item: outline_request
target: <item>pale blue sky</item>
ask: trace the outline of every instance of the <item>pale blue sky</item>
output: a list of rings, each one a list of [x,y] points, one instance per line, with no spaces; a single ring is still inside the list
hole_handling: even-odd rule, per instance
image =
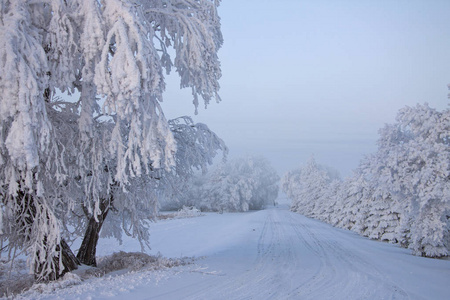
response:
[[[225,140],[230,149],[230,155],[261,154],[268,158],[281,174],[299,166],[313,154],[318,162],[331,166],[347,176],[363,156],[376,150],[377,131],[386,123],[393,123],[397,111],[404,106],[427,102],[434,108],[445,109],[449,103],[447,86],[450,82],[450,1],[427,0],[421,1],[352,1],[224,0],[219,8],[225,44],[218,54],[222,63],[221,96],[223,101],[219,104],[213,103],[206,109],[200,109],[194,121],[205,123]],[[163,107],[168,118],[195,113],[190,92],[178,90],[178,78],[171,76]]]

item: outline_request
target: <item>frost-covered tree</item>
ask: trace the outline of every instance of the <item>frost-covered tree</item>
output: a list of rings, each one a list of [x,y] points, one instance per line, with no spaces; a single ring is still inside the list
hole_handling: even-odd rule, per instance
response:
[[[243,211],[263,209],[267,205],[274,203],[278,195],[278,184],[279,178],[275,170],[265,158],[248,156],[249,157],[236,158],[219,165],[213,170],[204,176],[194,179],[192,186],[186,195],[187,199],[184,201],[190,201],[201,207],[202,210],[215,211],[228,211],[232,212],[237,211]]]
[[[338,210],[339,208],[338,203],[342,198],[341,194],[343,185],[341,180],[337,179],[333,179],[323,193],[323,199],[320,206],[318,206],[318,210],[316,211],[315,218],[316,218],[327,223],[331,224],[335,221],[333,217],[339,214]]]
[[[177,143],[177,151],[175,157],[175,166],[168,172],[164,172],[162,176],[161,195],[165,200],[162,204],[165,207],[177,208],[185,205],[192,206],[194,204],[187,200],[186,194],[190,190],[190,185],[194,180],[195,171],[201,171],[202,174],[206,174],[208,165],[213,165],[213,158],[219,153],[217,152],[222,150],[224,162],[226,158],[228,150],[223,140],[221,139],[204,124],[200,123],[194,124],[193,120],[189,117],[185,116],[169,121],[171,130]]]
[[[401,228],[404,235],[400,237],[403,243],[408,244],[415,254],[434,257],[448,256],[450,247],[448,240],[449,233],[450,189],[450,110],[438,111],[425,104],[414,107],[406,107],[398,112],[397,123],[385,126],[380,132],[380,138],[378,144],[378,150],[370,167],[372,172],[372,180],[376,186],[375,195],[378,199],[392,198],[390,211],[396,211],[395,206],[403,210],[403,217],[402,226],[410,226],[408,234],[408,228]]]
[[[193,176],[193,169],[200,169],[206,171],[207,165],[212,163],[212,158],[216,156],[218,151],[222,151],[225,159],[227,148],[222,140],[204,124],[195,124],[190,117],[181,117],[168,122],[178,147],[175,156],[175,164],[169,169],[157,169],[143,176],[132,178],[124,191],[111,177],[115,170],[116,166],[114,159],[103,163],[104,167],[103,174],[104,190],[99,193],[101,197],[99,209],[101,215],[95,215],[89,212],[83,201],[84,192],[80,187],[76,180],[70,181],[60,193],[62,198],[78,196],[80,199],[78,207],[70,208],[66,207],[59,209],[59,214],[67,233],[71,231],[76,236],[84,236],[77,257],[82,264],[96,266],[96,249],[101,229],[103,237],[116,237],[121,243],[123,231],[130,236],[137,238],[141,243],[142,249],[149,243],[149,236],[148,231],[149,221],[155,217],[158,209],[158,203],[161,198],[176,198],[185,191],[188,180]],[[111,124],[103,123],[103,136],[108,135],[108,128]],[[71,212],[68,216],[64,212]]]
[[[2,189],[2,237],[8,241],[10,246],[25,249],[29,255],[31,268],[39,279],[53,279],[73,267],[65,262],[61,236],[61,221],[55,208],[62,207],[72,209],[82,202],[83,208],[98,223],[108,206],[112,187],[126,191],[137,178],[152,175],[156,170],[169,169],[175,164],[176,142],[160,106],[165,85],[163,73],[175,68],[181,79],[181,87],[192,88],[195,107],[199,104],[198,96],[203,97],[206,106],[214,96],[218,100],[219,79],[221,75],[217,52],[223,42],[216,8],[220,1],[158,0],[148,1],[110,0],[106,1],[90,0],[61,1],[57,0],[0,0],[0,7],[0,87],[1,102],[0,109],[0,185]],[[60,103],[54,95],[58,90],[66,94],[79,95],[72,103]],[[79,192],[72,194],[60,192],[65,187],[70,187]],[[168,48],[174,48],[175,59],[170,57]]]
[[[286,194],[288,199],[291,199],[291,210],[293,211],[297,211],[296,202],[297,204],[297,199],[299,199],[302,188],[301,181],[301,170],[302,169],[298,168],[293,170],[286,173],[281,179],[281,183],[280,183],[282,191]],[[295,200],[295,204],[294,203]]]
[[[325,173],[313,162],[301,169],[288,173],[283,179],[283,187],[288,196],[293,202],[292,209],[303,214],[321,219],[343,228],[350,229],[370,238],[399,244],[412,250],[414,254],[431,257],[449,256],[450,246],[450,110],[438,111],[425,104],[414,107],[407,107],[399,111],[396,123],[388,125],[381,129],[377,152],[362,160],[358,169],[338,187],[333,184],[324,184]],[[329,198],[335,193],[334,201]],[[333,214],[324,218],[327,213]]]
[[[333,170],[317,164],[314,158],[312,156],[305,166],[293,171],[287,173],[282,180],[282,186],[283,190],[292,201],[291,206],[291,210],[312,217],[323,214],[326,208],[330,204],[326,202],[327,197],[325,195],[332,181],[338,179],[339,175]]]

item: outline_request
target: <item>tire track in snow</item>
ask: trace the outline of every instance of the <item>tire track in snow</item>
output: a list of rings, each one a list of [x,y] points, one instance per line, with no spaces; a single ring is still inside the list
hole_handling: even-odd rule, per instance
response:
[[[291,289],[292,282],[285,275],[285,271],[290,269],[298,263],[298,259],[292,239],[286,239],[285,236],[283,226],[277,215],[271,212],[267,216],[261,230],[257,244],[254,250],[257,252],[255,261],[251,264],[251,268],[243,273],[237,276],[225,278],[223,277],[213,282],[211,288],[199,293],[195,293],[186,299],[275,299],[286,298],[286,291]]]
[[[388,276],[369,263],[351,249],[345,249],[338,241],[320,236],[314,228],[316,222],[285,210],[270,209],[262,212],[268,214],[261,230],[255,250],[257,253],[256,258],[250,269],[236,276],[225,276],[209,281],[197,292],[192,293],[187,299],[330,299],[372,299],[375,294],[378,298],[387,299],[409,299],[408,294],[389,280]]]
[[[324,299],[344,299],[349,297],[359,299],[372,299],[375,297],[383,299],[410,299],[407,293],[398,286],[389,281],[389,276],[379,271],[376,266],[363,259],[356,253],[355,249],[345,248],[337,241],[333,239],[327,239],[318,235],[311,224],[318,221],[309,220],[302,216],[290,214],[287,216],[292,219],[296,217],[304,218],[311,226],[307,226],[303,221],[292,222],[295,231],[300,240],[309,244],[311,248],[316,249],[317,257],[321,259],[321,266],[319,272],[306,281],[299,285],[296,292],[304,299],[317,299],[318,297]]]

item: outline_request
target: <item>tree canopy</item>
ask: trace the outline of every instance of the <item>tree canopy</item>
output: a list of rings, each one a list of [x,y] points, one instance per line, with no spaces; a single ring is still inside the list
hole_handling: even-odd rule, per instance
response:
[[[177,143],[160,105],[165,87],[164,75],[174,69],[180,77],[180,86],[192,89],[195,108],[199,105],[199,95],[206,105],[214,98],[218,100],[219,80],[221,72],[217,53],[223,42],[217,8],[219,1],[161,0],[142,1],[134,0],[75,0],[71,1],[49,0],[0,0],[0,86],[0,184],[2,195],[2,236],[6,237],[11,246],[20,246],[31,254],[31,267],[38,277],[45,278],[62,272],[60,238],[61,216],[58,207],[73,210],[79,203],[96,221],[103,213],[101,208],[113,188],[127,189],[139,178],[152,175],[159,170],[170,171],[176,164]],[[55,95],[59,92],[72,96],[71,100],[63,100]]]

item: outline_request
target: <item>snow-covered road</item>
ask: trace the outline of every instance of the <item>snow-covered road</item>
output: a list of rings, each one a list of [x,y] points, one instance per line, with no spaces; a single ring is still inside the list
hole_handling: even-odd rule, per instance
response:
[[[199,257],[194,265],[156,272],[140,272],[90,280],[80,285],[61,290],[46,296],[77,299],[147,299],[450,299],[450,261],[413,257],[408,250],[391,245],[366,239],[347,231],[335,228],[290,212],[285,206],[256,212],[229,214],[209,214],[198,218],[174,220],[159,222],[152,226],[152,251],[159,252],[168,257],[178,257],[182,255]],[[132,251],[133,244],[128,243],[120,249],[113,246],[112,241],[104,240],[101,246],[105,253],[120,250]]]

